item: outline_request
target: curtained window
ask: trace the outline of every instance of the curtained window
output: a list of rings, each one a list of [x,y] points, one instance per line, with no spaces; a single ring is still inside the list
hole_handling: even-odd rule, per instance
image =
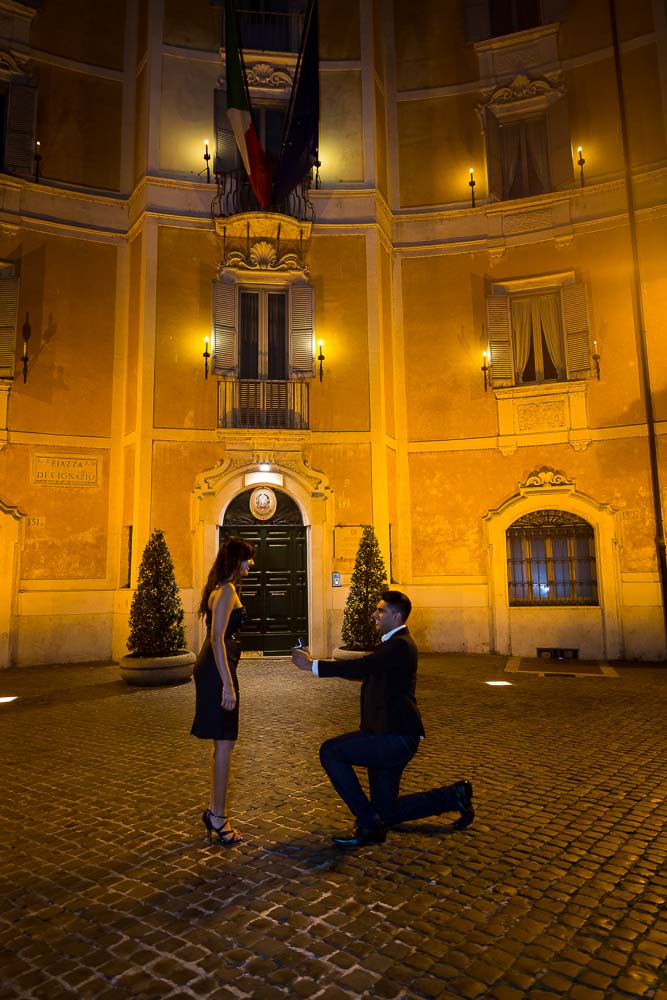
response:
[[[514,279],[494,284],[486,300],[487,331],[492,384],[496,388],[591,378],[591,350],[586,289],[582,282],[576,282],[573,271],[562,274],[528,279]]]
[[[516,370],[519,381],[523,384],[558,380],[564,376],[564,358],[560,311],[560,299],[557,293],[512,298],[510,304]]]
[[[543,510],[524,515],[507,530],[507,555],[509,600],[510,606],[531,605],[598,605],[594,530],[589,523],[577,515],[562,510]]]
[[[503,200],[508,200],[533,196],[548,192],[551,188],[546,126],[544,116],[512,122],[499,126],[503,180]]]

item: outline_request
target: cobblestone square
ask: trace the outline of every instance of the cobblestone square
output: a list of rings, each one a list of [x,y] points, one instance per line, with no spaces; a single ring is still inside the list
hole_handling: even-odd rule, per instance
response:
[[[125,686],[115,665],[77,665],[2,671],[0,695],[19,698],[0,707],[2,754],[2,903],[0,915],[1,998],[258,998],[450,998],[614,1000],[621,997],[667,1000],[667,726],[667,671],[659,666],[615,664],[618,677],[539,676],[505,670],[506,658],[431,655],[421,658],[418,693],[428,737],[403,777],[406,792],[468,776],[475,787],[476,823],[463,833],[451,830],[454,814],[392,832],[385,844],[346,854],[330,845],[329,836],[351,824],[318,765],[319,742],[358,725],[358,686],[338,680],[319,680],[297,671],[286,659],[243,659],[240,667],[242,731],[234,759],[233,819],[247,838],[239,848],[209,846],[201,820],[208,792],[208,745],[190,737],[194,686],[144,689]],[[489,687],[486,680],[511,680],[509,687]]]

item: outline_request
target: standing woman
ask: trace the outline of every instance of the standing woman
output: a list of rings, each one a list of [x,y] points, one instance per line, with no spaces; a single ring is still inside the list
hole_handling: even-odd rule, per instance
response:
[[[199,614],[206,619],[207,635],[193,672],[196,690],[196,709],[191,734],[199,738],[212,740],[211,767],[211,791],[209,807],[202,815],[202,820],[208,831],[209,843],[214,832],[222,844],[230,846],[242,840],[242,834],[232,826],[227,815],[226,798],[231,754],[238,735],[239,695],[236,671],[242,648],[237,633],[245,618],[246,613],[237,593],[237,585],[248,575],[255,553],[255,546],[241,538],[230,535],[222,542],[202,593]]]

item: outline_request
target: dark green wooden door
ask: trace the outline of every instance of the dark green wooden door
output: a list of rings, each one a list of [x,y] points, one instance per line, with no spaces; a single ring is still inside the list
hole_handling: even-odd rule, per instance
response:
[[[227,510],[220,533],[221,538],[229,534],[239,535],[256,545],[255,565],[243,584],[241,599],[247,610],[248,618],[242,630],[242,648],[246,651],[257,651],[267,655],[286,655],[300,636],[306,643],[308,635],[308,625],[306,529],[301,522],[301,516],[297,506],[287,495],[275,490],[278,503],[275,515],[268,521],[260,521],[254,518],[249,508],[250,491],[246,491],[234,500]]]

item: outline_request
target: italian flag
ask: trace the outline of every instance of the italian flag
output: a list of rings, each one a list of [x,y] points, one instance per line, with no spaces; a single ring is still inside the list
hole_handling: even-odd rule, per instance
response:
[[[271,164],[262,147],[252,119],[251,110],[239,41],[236,18],[232,0],[226,0],[225,9],[227,113],[244,166],[255,194],[261,206],[266,209],[271,199],[272,177]]]

